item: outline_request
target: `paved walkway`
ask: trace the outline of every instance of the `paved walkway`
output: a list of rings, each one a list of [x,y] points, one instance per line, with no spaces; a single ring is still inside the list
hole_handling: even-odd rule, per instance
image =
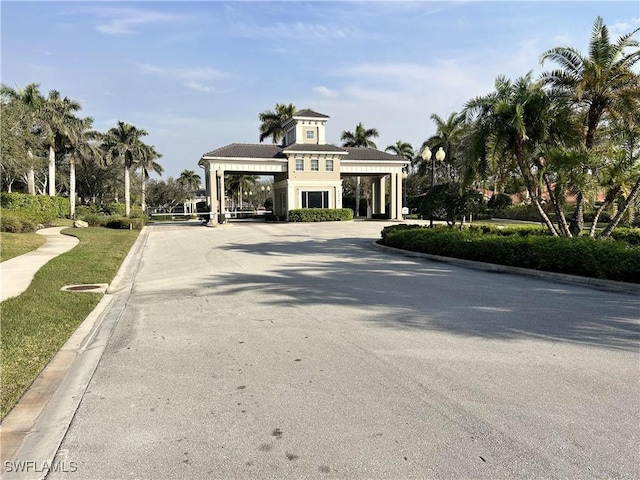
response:
[[[77,238],[70,236],[61,234],[61,230],[69,227],[52,227],[39,230],[37,233],[46,237],[46,243],[34,251],[13,258],[0,263],[0,275],[1,281],[0,302],[19,295],[27,289],[31,283],[36,272],[52,259],[74,248],[80,242]]]

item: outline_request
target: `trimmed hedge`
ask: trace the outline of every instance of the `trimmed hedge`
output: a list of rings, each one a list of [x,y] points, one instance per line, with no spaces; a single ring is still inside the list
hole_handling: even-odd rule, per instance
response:
[[[289,211],[289,222],[315,222],[338,221],[345,221],[353,219],[353,210],[346,208],[338,209],[303,208],[305,209],[296,209]]]
[[[40,213],[33,213],[17,210],[3,210],[0,220],[0,231],[14,233],[27,233],[34,232],[43,226],[52,226],[57,217],[51,218],[51,215]]]
[[[631,247],[622,242],[612,240],[602,241],[587,237],[571,238],[542,235],[521,236],[517,235],[501,236],[491,233],[445,228],[432,228],[402,224],[383,228],[381,244],[388,246],[425,253],[518,267],[604,279],[636,283],[640,283],[640,247]]]
[[[0,197],[0,204],[3,210],[19,210],[31,214],[40,215],[47,220],[52,221],[58,218],[70,217],[70,203],[68,198],[59,196],[53,197],[42,195],[34,195],[11,192],[1,192]]]

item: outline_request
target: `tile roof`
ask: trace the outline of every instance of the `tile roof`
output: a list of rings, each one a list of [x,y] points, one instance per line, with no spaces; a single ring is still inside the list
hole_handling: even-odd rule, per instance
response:
[[[286,147],[284,147],[283,152],[319,152],[340,153],[344,153],[345,149],[343,148],[325,144],[299,144],[295,143],[297,144],[292,144]]]
[[[282,146],[270,144],[245,144],[233,143],[204,154],[203,157],[245,158],[284,159],[287,157],[282,154]]]
[[[356,147],[337,147],[333,145],[305,144],[293,144],[286,147],[270,144],[245,144],[233,143],[204,154],[203,157],[233,158],[278,159],[286,160],[286,153],[322,152],[333,153],[348,153],[342,157],[342,161],[358,160],[363,161],[373,161],[404,162],[405,160],[401,157],[372,148]]]
[[[330,118],[329,116],[319,113],[309,109],[298,110],[293,116],[294,117],[304,117],[323,118]]]
[[[402,157],[372,148],[358,147],[342,147],[343,150],[348,152],[347,156],[343,157],[343,161],[356,160],[360,160],[373,161],[377,160],[384,161],[402,161],[407,162]]]

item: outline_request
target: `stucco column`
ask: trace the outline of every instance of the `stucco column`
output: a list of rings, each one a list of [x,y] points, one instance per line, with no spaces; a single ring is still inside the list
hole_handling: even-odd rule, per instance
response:
[[[397,219],[397,173],[390,173],[390,187],[391,185],[390,192],[390,219]]]
[[[403,179],[401,173],[395,173],[395,177],[397,185],[397,190],[396,203],[397,207],[396,218],[402,221],[403,215],[402,217],[403,197]]]
[[[208,178],[209,178],[210,192],[210,220],[208,224],[209,226],[213,226],[217,225],[218,221],[217,212],[218,214],[218,184],[216,176],[216,171],[210,166]]]
[[[378,197],[379,203],[379,209],[378,213],[382,214],[386,214],[386,177],[384,176],[379,179],[378,183],[379,199]]]
[[[211,187],[209,171],[210,171],[209,167],[205,167],[205,195],[207,206],[209,206],[210,208],[211,202]]]
[[[226,201],[225,197],[224,178],[224,170],[219,171],[220,175],[219,180],[220,188],[219,192],[220,196],[220,210],[222,224],[226,222],[225,211],[226,213]]]
[[[285,214],[287,221],[289,217],[289,211],[293,209],[300,208],[298,205],[298,201],[296,193],[296,190],[294,186],[288,183],[287,188],[287,199],[285,207],[284,216]]]

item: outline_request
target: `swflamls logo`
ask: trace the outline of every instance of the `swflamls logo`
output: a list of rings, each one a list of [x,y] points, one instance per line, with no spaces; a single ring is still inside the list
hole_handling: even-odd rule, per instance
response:
[[[4,461],[4,469],[5,473],[17,472],[22,473],[26,473],[30,472],[37,473],[47,473],[51,472],[58,473],[75,473],[78,469],[77,462],[66,462],[62,461],[58,462],[55,461],[50,463],[46,461],[42,462],[28,460],[26,461],[15,460],[13,461]]]

